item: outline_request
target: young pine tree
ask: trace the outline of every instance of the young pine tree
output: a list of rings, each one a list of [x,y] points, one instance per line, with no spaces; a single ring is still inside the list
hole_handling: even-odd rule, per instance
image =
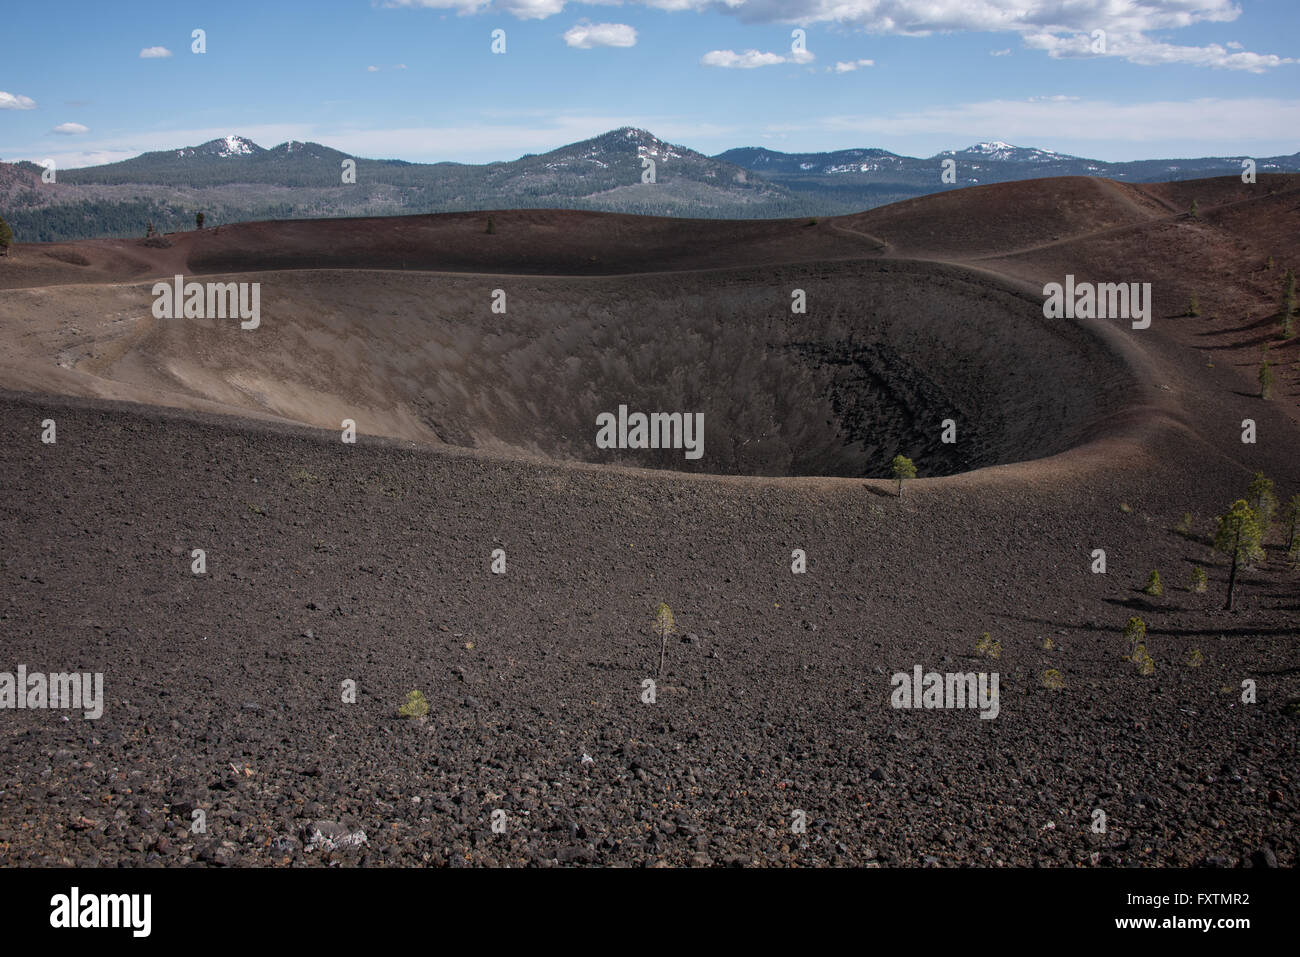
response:
[[[1135,656],[1140,648],[1144,648],[1146,633],[1146,624],[1141,618],[1131,617],[1124,628],[1123,635],[1127,648],[1126,657],[1132,660],[1136,660]]]
[[[429,711],[428,701],[421,691],[413,690],[407,694],[406,702],[397,709],[398,716],[418,719],[425,717]]]
[[[1267,359],[1263,358],[1258,373],[1258,379],[1260,387],[1260,395],[1261,399],[1268,400],[1272,398],[1274,375]]]
[[[1300,504],[1300,494],[1295,494],[1288,502],[1282,512],[1281,519],[1286,530],[1287,552],[1289,557],[1300,557]]]
[[[200,212],[196,214],[196,225],[197,229],[204,229],[205,217],[204,213]]]
[[[13,243],[13,234],[12,230],[2,217],[0,219],[0,255],[8,255],[9,249]]]
[[[898,483],[898,498],[902,497],[904,480],[916,478],[916,468],[912,460],[900,454],[895,456],[891,463],[893,475]]]
[[[1247,501],[1243,499],[1235,502],[1227,513],[1217,518],[1218,524],[1213,547],[1221,553],[1230,556],[1231,566],[1228,584],[1228,594],[1225,609],[1231,612],[1233,605],[1238,567],[1251,561],[1259,555],[1262,534],[1258,517]]]
[[[1294,335],[1293,321],[1296,311],[1296,281],[1293,269],[1288,269],[1284,279],[1281,314],[1282,328],[1282,337],[1290,340]]]
[[[1256,514],[1260,523],[1262,533],[1266,534],[1271,525],[1272,519],[1277,506],[1277,501],[1274,491],[1274,483],[1261,472],[1257,472],[1248,487],[1246,499]]]
[[[669,606],[661,601],[656,609],[653,627],[655,631],[661,638],[661,654],[659,662],[658,674],[662,676],[668,636],[675,630],[675,619]]]
[[[1153,570],[1144,589],[1144,593],[1151,596],[1159,596],[1163,595],[1163,585],[1158,570]]]

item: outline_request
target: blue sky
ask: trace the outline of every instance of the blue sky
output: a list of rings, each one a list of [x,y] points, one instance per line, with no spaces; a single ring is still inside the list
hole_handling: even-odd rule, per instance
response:
[[[585,3],[550,0],[297,0],[101,3],[75,0],[56,9],[17,2],[6,7],[0,71],[0,160],[53,158],[63,169],[239,134],[268,147],[289,139],[312,140],[364,157],[481,162],[540,152],[626,124],[709,154],[747,144],[794,152],[873,146],[920,157],[993,139],[1107,160],[1206,155],[1273,155],[1300,151],[1300,4],[1292,0],[681,0]],[[192,30],[205,30],[207,53],[192,53]],[[491,53],[492,33],[505,30],[506,53]],[[793,50],[792,30],[806,31],[806,54]],[[1105,52],[1097,50],[1096,30],[1105,31]]]

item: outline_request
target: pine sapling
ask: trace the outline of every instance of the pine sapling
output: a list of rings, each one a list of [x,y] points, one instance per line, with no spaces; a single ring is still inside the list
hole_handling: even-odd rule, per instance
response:
[[[1297,534],[1300,529],[1300,494],[1296,494],[1289,500],[1282,513],[1282,519],[1286,537],[1286,551],[1289,557],[1293,555],[1300,549],[1300,535]]]
[[[904,480],[916,478],[916,468],[911,459],[900,454],[895,456],[891,463],[893,474],[898,483],[898,496],[901,500],[903,492],[903,484]]]
[[[668,636],[675,631],[675,621],[672,611],[666,603],[660,602],[656,609],[653,625],[655,631],[661,638],[661,652],[657,674],[662,675],[664,664]]]
[[[1134,660],[1138,648],[1143,648],[1146,634],[1146,625],[1142,619],[1131,616],[1124,629],[1123,634],[1127,649],[1125,657]]]
[[[1270,526],[1277,506],[1277,500],[1274,491],[1274,483],[1261,472],[1257,472],[1247,490],[1246,500],[1254,510],[1260,522],[1262,531],[1266,533]]]
[[[407,696],[406,702],[398,708],[398,715],[402,717],[414,718],[418,719],[427,716],[429,709],[429,704],[422,692],[418,690],[412,690]]]
[[[1289,339],[1294,336],[1293,321],[1296,310],[1296,284],[1294,270],[1289,268],[1284,278],[1281,310],[1282,330],[1282,338]]]
[[[1230,557],[1231,563],[1225,610],[1231,611],[1233,606],[1238,568],[1258,556],[1262,532],[1258,517],[1245,499],[1235,501],[1229,511],[1218,517],[1214,546],[1217,551]]]

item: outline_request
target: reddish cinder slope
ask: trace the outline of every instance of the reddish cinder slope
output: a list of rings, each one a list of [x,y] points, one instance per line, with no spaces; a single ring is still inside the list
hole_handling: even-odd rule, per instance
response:
[[[100,240],[70,243],[19,245],[0,269],[0,289],[73,282],[106,282],[183,273],[189,275],[270,270],[335,268],[569,275],[598,275],[704,269],[854,258],[870,255],[870,245],[859,237],[809,220],[690,220],[562,210],[509,210],[396,217],[242,223],[165,236],[168,247],[152,246],[142,240]],[[490,216],[495,232],[486,232]]]
[[[868,235],[888,243],[890,254],[926,258],[964,259],[1011,251],[1061,239],[1144,222],[1170,212],[1156,199],[1131,186],[1097,178],[1063,177],[974,187],[920,197],[831,221],[834,225]]]

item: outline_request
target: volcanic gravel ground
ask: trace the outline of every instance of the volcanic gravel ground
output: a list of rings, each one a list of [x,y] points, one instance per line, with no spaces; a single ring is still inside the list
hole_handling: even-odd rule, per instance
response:
[[[9,436],[1,446],[0,668],[103,671],[107,710],[98,722],[54,711],[0,712],[0,864],[57,865],[779,864],[788,865],[1295,865],[1297,853],[1297,578],[1273,543],[1267,563],[1244,574],[1236,613],[1221,612],[1227,570],[1205,544],[1211,511],[1241,494],[1248,474],[1171,429],[1143,449],[1044,483],[1031,466],[910,485],[900,501],[887,481],[726,479],[503,459],[365,438],[349,446],[330,433],[110,403],[6,394],[0,401]],[[983,721],[976,710],[896,710],[889,705],[891,673],[925,670],[1000,672],[999,717]],[[640,699],[659,657],[650,619],[661,600],[678,618],[654,705]],[[1122,627],[1131,614],[1147,620],[1155,674],[1144,678],[1123,656]],[[428,695],[428,719],[399,718],[396,710],[413,688]],[[1193,562],[1210,572],[1206,595],[1185,590]],[[983,631],[1001,641],[999,660],[974,655]],[[1164,597],[1140,594],[1150,568],[1162,570]],[[1274,445],[1260,467],[1283,467],[1296,450]],[[1109,573],[1089,572],[1091,548],[1108,547]],[[1185,510],[1198,516],[1191,537],[1170,530]],[[57,419],[58,444],[41,444],[38,423]],[[190,573],[190,549],[206,549],[207,575]],[[791,574],[793,548],[807,550],[808,574]],[[1241,703],[1244,678],[1258,682],[1258,703]],[[490,573],[490,553],[506,550],[506,574]],[[1062,672],[1063,690],[1041,686],[1047,668]],[[356,704],[342,703],[344,680],[357,682]],[[206,834],[190,830],[194,810],[206,812]],[[1105,834],[1090,829],[1096,808],[1106,813]],[[792,832],[796,811],[806,812],[807,833]],[[505,833],[491,829],[495,809],[505,811]]]

